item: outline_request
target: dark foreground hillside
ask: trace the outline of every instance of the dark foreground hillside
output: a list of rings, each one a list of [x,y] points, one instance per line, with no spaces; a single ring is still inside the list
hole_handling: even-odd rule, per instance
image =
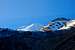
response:
[[[71,28],[70,30],[64,30],[52,32],[29,32],[17,31],[9,29],[2,29],[1,27],[0,32],[0,50],[75,50],[75,28]]]

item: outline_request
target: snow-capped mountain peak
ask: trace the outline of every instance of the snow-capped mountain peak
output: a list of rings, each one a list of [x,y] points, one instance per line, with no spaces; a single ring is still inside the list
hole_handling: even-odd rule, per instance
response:
[[[33,24],[30,25],[26,27],[23,27],[23,26],[17,29],[19,31],[31,31],[30,28],[35,25]]]
[[[75,27],[75,20],[71,20],[67,22],[66,25],[67,26],[63,26],[62,28],[59,29],[69,29],[71,27]]]
[[[43,25],[36,24],[34,23],[30,25],[26,26],[28,27],[23,26],[17,29],[19,31],[53,31],[65,29],[68,29],[75,26],[75,20],[70,20],[63,18],[58,18],[52,21],[46,25],[45,26]]]

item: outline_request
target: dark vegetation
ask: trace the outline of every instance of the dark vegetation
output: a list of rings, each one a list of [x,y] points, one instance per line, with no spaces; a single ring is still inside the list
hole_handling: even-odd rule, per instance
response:
[[[72,28],[68,30],[63,30],[52,32],[38,32],[40,31],[36,32],[28,32],[30,31],[25,32],[21,31],[17,31],[9,29],[0,28],[0,50],[75,50],[75,28]]]

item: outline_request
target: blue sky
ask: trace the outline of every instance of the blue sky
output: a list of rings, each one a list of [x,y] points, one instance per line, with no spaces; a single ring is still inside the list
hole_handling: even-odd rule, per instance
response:
[[[0,0],[0,25],[1,27],[12,28],[12,29],[17,28],[23,25],[28,25],[32,23],[34,23],[47,24],[48,22],[49,21],[57,17],[60,17],[73,18],[74,20],[75,16],[74,18],[75,14],[75,9],[74,4],[75,6],[75,1],[73,0]]]

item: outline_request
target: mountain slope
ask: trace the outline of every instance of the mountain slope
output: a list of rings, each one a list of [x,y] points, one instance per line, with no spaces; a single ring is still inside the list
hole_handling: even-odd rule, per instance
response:
[[[63,30],[52,32],[42,32],[36,31],[38,32],[23,31],[19,31],[7,29],[2,28],[2,30],[0,32],[0,50],[64,50],[75,49],[75,36],[74,38],[75,34],[75,28],[71,28],[68,30]],[[10,36],[7,36],[8,35]]]

